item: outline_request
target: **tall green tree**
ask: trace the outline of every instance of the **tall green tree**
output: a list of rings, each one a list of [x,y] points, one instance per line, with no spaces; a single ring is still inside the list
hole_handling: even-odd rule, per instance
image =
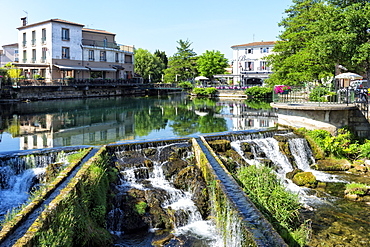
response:
[[[210,51],[206,50],[206,52],[199,56],[197,60],[197,69],[200,73],[201,75],[211,79],[212,80],[215,74],[225,74],[225,68],[229,67],[228,66],[228,61],[220,51]]]
[[[168,67],[165,71],[164,77],[164,81],[168,83],[176,82],[187,80],[189,80],[197,75],[196,64],[196,54],[191,47],[192,43],[188,40],[184,41],[180,39],[177,43],[178,43],[177,52],[173,56],[169,58]]]
[[[165,69],[164,64],[160,58],[152,54],[147,50],[140,48],[136,50],[135,51],[135,73],[141,75],[144,80],[144,82],[148,83],[149,81],[152,82],[160,82],[163,73],[164,67]]]
[[[287,17],[283,19],[280,25],[284,28],[274,49],[275,53],[269,56],[268,59],[273,68],[274,73],[268,81],[271,84],[286,84],[291,85],[300,84],[304,82],[319,80],[327,76],[333,76],[339,64],[343,65],[351,71],[359,73],[366,73],[368,78],[370,75],[370,35],[369,31],[370,23],[370,5],[369,1],[343,0],[293,0],[293,4],[290,8],[286,10]]]
[[[160,58],[163,63],[165,68],[167,68],[168,64],[168,59],[166,53],[163,51],[156,50],[154,53],[154,55]]]

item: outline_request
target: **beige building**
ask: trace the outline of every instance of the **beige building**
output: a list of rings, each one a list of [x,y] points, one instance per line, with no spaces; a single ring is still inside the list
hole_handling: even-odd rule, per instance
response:
[[[18,28],[19,63],[15,65],[23,70],[22,74],[31,79],[40,76],[44,78],[46,83],[64,80],[65,78],[84,79],[94,78],[111,79],[131,79],[134,74],[134,46],[118,45],[115,40],[115,34],[104,30],[84,28],[84,25],[59,19],[52,19],[37,23],[31,24],[26,24],[26,21],[22,19],[24,24]]]

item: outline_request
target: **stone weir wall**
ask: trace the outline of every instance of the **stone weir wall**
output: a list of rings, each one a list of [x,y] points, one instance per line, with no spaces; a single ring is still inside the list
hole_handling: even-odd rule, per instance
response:
[[[37,100],[50,100],[54,99],[75,98],[99,97],[116,96],[123,96],[127,95],[134,96],[144,96],[149,93],[147,89],[142,89],[136,86],[127,85],[93,86],[48,86],[26,87],[19,87],[15,88],[11,87],[2,88],[0,91],[0,100],[7,101],[24,101],[28,100],[32,101]]]
[[[120,145],[114,144],[102,148],[88,161],[83,165],[72,180],[46,208],[31,226],[23,237],[19,238],[14,246],[38,246],[42,243],[52,243],[56,245],[71,246],[78,244],[80,246],[112,246],[112,237],[106,228],[106,215],[109,209],[109,202],[113,195],[109,188],[111,183],[115,183],[118,176],[118,172],[110,154],[112,150],[116,150]],[[287,246],[281,238],[251,202],[249,202],[248,209],[240,209],[239,200],[249,200],[245,194],[233,179],[205,141],[191,139],[197,165],[200,169],[206,182],[212,210],[212,215],[215,219],[219,233],[226,239],[225,246]],[[218,168],[215,172],[215,161]],[[206,145],[208,152],[203,150]],[[144,142],[140,146],[146,146]],[[240,198],[235,200],[236,196]]]

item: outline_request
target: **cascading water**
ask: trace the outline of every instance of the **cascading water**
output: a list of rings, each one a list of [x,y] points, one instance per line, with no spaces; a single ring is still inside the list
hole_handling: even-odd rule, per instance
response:
[[[172,164],[168,164],[168,161],[160,158],[162,151],[163,150],[177,144],[172,144],[161,147],[157,147],[156,157],[152,156],[150,158],[144,157],[150,160],[150,166],[147,161],[139,165],[128,164],[120,170],[120,181],[116,186],[118,197],[129,197],[130,191],[142,190],[145,195],[147,204],[151,206],[151,212],[156,210],[166,214],[171,219],[173,239],[191,239],[192,244],[199,243],[203,246],[218,246],[214,223],[203,220],[202,216],[197,207],[192,199],[194,195],[189,191],[178,189],[174,186],[173,178],[166,175],[164,170],[171,169]],[[148,238],[155,238],[154,233],[158,230],[158,224],[152,219],[149,220],[149,232],[138,237],[146,240],[140,241],[132,237],[129,232],[127,234],[124,229],[128,229],[124,225],[126,220],[127,212],[122,205],[122,200],[116,200],[115,206],[109,214],[108,219],[108,229],[113,233],[123,238],[116,243],[117,246],[128,246],[135,241],[135,246],[147,246],[148,236],[142,236],[145,235],[152,235]],[[125,159],[125,152],[117,152],[116,157],[121,161]],[[161,209],[153,209],[158,200],[160,205]],[[134,152],[140,153],[143,150],[139,149]],[[146,219],[154,216],[145,215]],[[130,235],[130,239],[125,238],[125,235]],[[142,192],[135,192],[139,194]]]
[[[270,137],[259,138],[255,139],[251,138],[243,140],[236,140],[231,143],[232,147],[250,164],[259,164],[259,160],[266,158],[272,161],[275,166],[275,170],[284,183],[288,190],[300,194],[300,198],[302,202],[306,202],[308,198],[312,198],[309,192],[309,189],[304,187],[300,187],[296,185],[290,180],[285,178],[285,175],[289,172],[293,171],[294,167],[292,163],[289,161],[288,157],[281,152],[279,147],[279,143],[274,137],[268,136]],[[315,161],[310,148],[306,140],[306,139],[298,137],[291,133],[285,134],[278,134],[287,137],[289,145],[289,149],[294,158],[294,164],[300,169],[306,172],[312,172],[319,181],[326,182],[345,182],[336,176],[312,169],[310,166]],[[244,141],[250,144],[253,155],[253,159],[246,158],[242,150],[241,146]]]
[[[11,211],[26,202],[29,197],[31,192],[39,186],[44,175],[47,165],[54,162],[66,162],[66,153],[51,153],[47,155],[31,155],[7,157],[0,160],[0,222],[4,219],[5,215]]]

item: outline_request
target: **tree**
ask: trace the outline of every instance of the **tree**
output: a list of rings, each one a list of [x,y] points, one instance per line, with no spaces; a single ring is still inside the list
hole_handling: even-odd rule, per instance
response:
[[[205,50],[207,51],[197,58],[197,69],[200,73],[201,75],[209,78],[212,80],[215,74],[225,74],[225,68],[229,67],[228,66],[228,61],[224,56],[224,54],[221,54],[220,51],[211,51]]]
[[[160,82],[163,71],[165,67],[162,61],[159,57],[155,56],[152,54],[147,50],[140,48],[136,50],[135,51],[135,72],[140,75],[141,75],[145,82]]]
[[[361,73],[366,72],[368,78],[370,75],[370,46],[369,42],[370,36],[369,32],[370,22],[370,5],[369,1],[346,0],[293,0],[294,4],[286,12],[287,16],[279,25],[285,29],[279,37],[280,39],[274,48],[275,53],[269,56],[268,59],[273,68],[273,73],[268,81],[269,84],[280,84],[295,85],[305,82],[319,80],[327,76],[333,76],[339,63],[354,72]]]
[[[154,53],[154,55],[160,58],[163,63],[165,68],[167,68],[168,64],[168,59],[166,53],[163,51],[156,50]]]
[[[170,83],[175,81],[179,81],[188,80],[196,76],[197,75],[196,64],[196,53],[190,48],[191,44],[188,40],[184,41],[180,39],[180,40],[176,42],[180,45],[177,48],[177,52],[173,56],[169,58],[168,67],[165,71],[164,80],[165,82]]]

